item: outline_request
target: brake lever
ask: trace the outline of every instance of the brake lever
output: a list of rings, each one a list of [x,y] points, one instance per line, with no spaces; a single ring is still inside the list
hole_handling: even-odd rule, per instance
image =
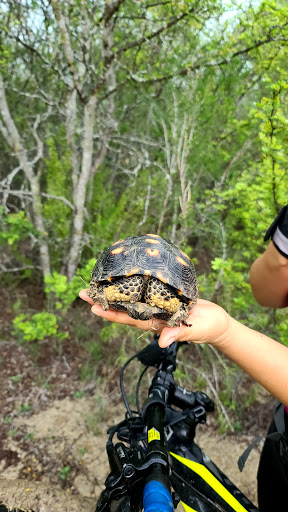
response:
[[[144,487],[146,477],[149,473],[149,470],[157,464],[161,464],[168,469],[168,463],[160,452],[151,453],[144,456],[140,448],[139,448],[135,454],[135,447],[132,460],[126,446],[121,442],[114,445],[114,452],[117,458],[117,466],[113,464],[113,469],[108,476],[105,482],[105,488],[99,500],[99,508],[96,509],[96,512],[105,512],[105,504],[111,504],[112,501],[116,501],[133,495],[142,495],[142,493],[136,493],[135,489]],[[130,490],[134,488],[134,492]]]

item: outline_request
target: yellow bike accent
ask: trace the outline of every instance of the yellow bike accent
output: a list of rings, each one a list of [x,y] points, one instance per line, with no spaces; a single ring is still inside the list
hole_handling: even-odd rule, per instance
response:
[[[191,460],[185,458],[171,452],[169,453],[174,457],[190,469],[195,473],[199,475],[202,479],[228,503],[235,512],[248,512],[236,499],[217,479],[205,466],[201,464]],[[188,512],[194,510],[187,508]]]
[[[193,509],[186,504],[182,501],[181,502],[185,511],[186,512],[198,512],[194,509]]]
[[[148,432],[148,443],[149,443],[154,440],[160,440],[160,434],[153,426]]]

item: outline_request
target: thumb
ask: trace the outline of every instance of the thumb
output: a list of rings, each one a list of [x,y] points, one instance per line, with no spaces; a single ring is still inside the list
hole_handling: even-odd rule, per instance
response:
[[[172,344],[175,340],[176,341],[179,335],[179,329],[178,327],[172,328],[164,327],[161,333],[159,338],[158,343],[161,348],[165,348]]]

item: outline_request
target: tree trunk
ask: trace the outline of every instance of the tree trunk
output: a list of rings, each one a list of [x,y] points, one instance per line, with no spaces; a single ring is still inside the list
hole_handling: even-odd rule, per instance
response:
[[[77,191],[75,195],[75,213],[73,221],[73,231],[67,267],[67,277],[69,281],[74,277],[81,254],[84,220],[85,202],[86,200],[87,186],[90,176],[92,165],[93,143],[93,131],[95,116],[96,100],[96,96],[92,95],[85,106],[84,117],[83,142],[82,147],[82,159],[81,172],[78,181]]]
[[[50,274],[50,262],[49,249],[47,241],[47,233],[42,213],[41,193],[40,192],[39,178],[34,171],[33,167],[38,160],[42,158],[43,154],[41,142],[37,135],[37,156],[34,160],[30,162],[27,155],[28,153],[22,141],[19,133],[10,112],[6,99],[4,83],[1,74],[0,77],[0,111],[4,124],[0,123],[0,128],[4,137],[11,148],[21,167],[30,186],[32,197],[32,207],[35,226],[39,233],[38,243],[39,241],[40,262],[41,268],[44,276]]]

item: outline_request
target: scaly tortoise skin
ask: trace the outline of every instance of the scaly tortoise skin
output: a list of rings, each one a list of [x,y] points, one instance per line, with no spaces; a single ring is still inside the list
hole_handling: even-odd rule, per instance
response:
[[[187,255],[173,244],[155,234],[148,234],[125,238],[114,243],[103,252],[98,259],[93,270],[88,294],[94,302],[98,303],[106,310],[110,309],[126,311],[131,318],[145,320],[157,318],[167,321],[169,327],[178,326],[185,322],[189,314],[189,309],[196,303],[198,294],[198,285],[193,264]]]

